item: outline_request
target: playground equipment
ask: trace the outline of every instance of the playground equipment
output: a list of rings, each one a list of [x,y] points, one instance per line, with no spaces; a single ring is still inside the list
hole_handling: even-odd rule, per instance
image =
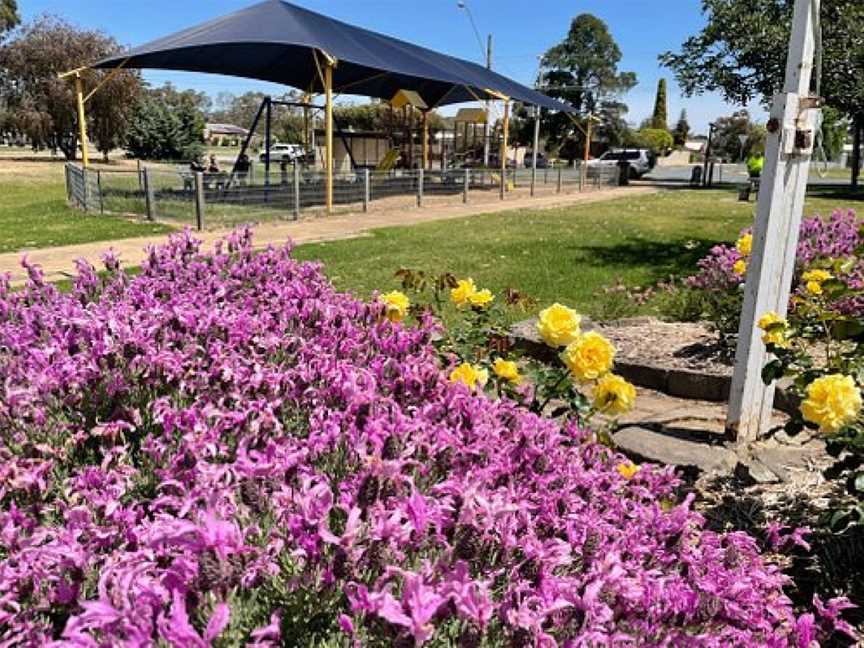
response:
[[[571,114],[574,108],[476,64],[350,25],[293,5],[283,0],[265,0],[247,8],[94,63],[91,67],[116,71],[122,68],[183,70],[238,76],[285,84],[299,89],[307,95],[320,94],[324,95],[326,205],[329,213],[333,209],[333,91],[392,100],[402,89],[416,93],[429,108],[471,101],[501,100],[505,102],[501,160],[503,166],[506,155],[510,100]],[[86,67],[62,75],[75,77],[82,145],[87,162],[84,105],[86,101],[79,73]]]

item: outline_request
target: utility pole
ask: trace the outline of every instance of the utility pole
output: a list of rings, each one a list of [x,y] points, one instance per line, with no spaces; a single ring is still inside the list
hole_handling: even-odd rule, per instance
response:
[[[775,97],[768,124],[764,173],[760,188],[752,256],[747,272],[744,298],[726,426],[727,432],[740,446],[751,442],[769,428],[773,406],[774,387],[763,384],[761,374],[768,356],[757,326],[758,319],[767,312],[774,311],[782,316],[786,314],[795,264],[800,224],[815,136],[821,126],[821,100],[810,93],[818,31],[821,0],[796,0],[783,91]]]

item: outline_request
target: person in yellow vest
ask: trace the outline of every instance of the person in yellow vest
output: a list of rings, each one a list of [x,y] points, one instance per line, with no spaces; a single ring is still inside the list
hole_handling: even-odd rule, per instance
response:
[[[765,159],[763,154],[755,154],[748,157],[746,163],[748,174],[751,179],[759,178],[764,167]]]

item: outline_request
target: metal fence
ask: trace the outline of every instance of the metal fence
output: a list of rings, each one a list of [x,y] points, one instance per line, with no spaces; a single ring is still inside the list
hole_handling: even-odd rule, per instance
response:
[[[278,168],[268,176],[259,169],[248,174],[195,173],[180,165],[139,165],[137,169],[86,169],[69,162],[66,166],[67,194],[70,204],[85,211],[133,216],[195,227],[199,229],[231,226],[239,223],[298,219],[305,215],[324,211],[326,199],[324,173],[294,166]],[[386,172],[365,169],[334,174],[333,201],[336,211],[395,210],[434,204],[479,203],[512,198],[594,190],[618,184],[618,168],[573,166],[537,169],[507,169],[502,180],[501,169],[398,170]]]

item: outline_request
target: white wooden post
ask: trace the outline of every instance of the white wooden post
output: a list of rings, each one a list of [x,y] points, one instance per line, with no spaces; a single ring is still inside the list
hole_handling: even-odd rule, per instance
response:
[[[726,424],[727,432],[740,444],[751,442],[769,428],[775,387],[764,385],[760,375],[768,357],[757,326],[758,319],[768,311],[774,311],[785,317],[792,283],[800,226],[814,140],[821,123],[820,103],[809,95],[815,49],[815,32],[821,0],[796,0],[783,92],[775,97],[768,127],[764,173],[760,188],[752,252],[747,274],[735,365]]]

